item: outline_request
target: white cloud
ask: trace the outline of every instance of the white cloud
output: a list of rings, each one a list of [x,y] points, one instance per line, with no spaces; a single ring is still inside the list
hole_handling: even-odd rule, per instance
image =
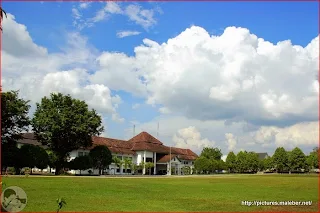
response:
[[[130,18],[129,19],[139,25],[140,25],[146,29],[147,29],[156,24],[157,22],[154,18],[154,10],[152,10],[142,9],[142,7],[138,5],[132,4],[128,6],[127,6],[125,10],[126,15]]]
[[[122,38],[130,36],[133,36],[141,34],[141,32],[137,31],[119,31],[118,33],[117,31],[117,36],[118,38]]]
[[[273,44],[250,33],[248,29],[233,27],[226,28],[223,34],[219,36],[210,35],[204,28],[192,26],[173,38],[161,44],[148,39],[143,39],[143,44],[134,49],[135,55],[134,57],[119,53],[103,53],[100,57],[100,61],[108,61],[108,63],[100,63],[100,68],[93,78],[95,82],[114,82],[109,87],[135,93],[140,92],[147,99],[147,103],[152,105],[158,104],[174,113],[181,113],[188,117],[203,120],[212,120],[219,119],[231,121],[245,121],[255,125],[266,125],[287,126],[303,121],[314,121],[318,119],[318,82],[314,80],[318,70],[318,38],[314,38],[306,48],[293,44],[289,41],[284,41]],[[127,78],[120,80],[129,83],[130,87],[110,76],[112,71],[111,66]]]
[[[142,105],[137,103],[132,105],[132,109],[137,109]]]
[[[234,151],[236,147],[237,143],[237,141],[233,134],[231,133],[226,133],[225,135],[227,146],[228,144],[228,151]]]
[[[206,138],[202,139],[201,134],[195,127],[191,126],[189,127],[178,130],[177,134],[174,135],[172,140],[175,144],[176,147],[181,148],[197,149],[198,150],[203,148],[204,147],[211,147],[215,145],[215,142],[210,140]]]
[[[2,68],[2,82],[4,91],[13,90],[20,90],[20,95],[25,98],[31,101],[32,109],[34,111],[35,103],[40,101],[43,96],[47,96],[53,92],[61,92],[65,94],[69,94],[76,98],[86,101],[90,107],[105,115],[110,115],[114,121],[124,121],[118,114],[116,110],[118,106],[122,101],[119,96],[111,94],[110,90],[106,85],[93,83],[88,80],[91,74],[87,70],[94,67],[97,56],[97,50],[89,45],[86,38],[77,33],[68,33],[66,37],[67,42],[61,52],[53,53],[48,53],[47,49],[34,43],[27,30],[26,26],[17,23],[12,15],[8,13],[8,18],[3,20],[3,25],[5,29],[3,33],[3,43],[2,56],[3,61]]]
[[[170,114],[171,113],[170,109],[169,109],[165,107],[161,107],[160,109],[159,107],[159,112],[161,112],[163,114]]]

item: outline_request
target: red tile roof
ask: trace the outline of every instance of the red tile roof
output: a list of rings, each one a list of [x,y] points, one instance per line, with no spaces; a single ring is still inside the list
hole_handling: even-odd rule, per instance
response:
[[[107,146],[109,150],[113,153],[134,155],[138,151],[145,151],[143,150],[164,154],[168,154],[169,157],[170,147],[168,147],[148,133],[146,132],[141,132],[141,133],[127,141],[123,140],[94,136],[92,139],[94,145],[88,149],[92,149],[94,147],[99,145],[103,145]],[[184,149],[172,147],[171,152],[172,156],[176,156],[180,159],[187,160],[195,160],[198,156],[193,152],[189,149]],[[24,138],[18,142],[23,143],[31,143],[31,142],[35,145],[39,145],[40,143],[34,139],[33,133],[24,133]],[[159,159],[162,161],[166,159],[165,157],[163,160]]]
[[[157,161],[157,163],[166,163],[170,161],[170,155],[166,155],[164,156]],[[171,154],[171,160],[175,158],[177,156],[175,154]]]

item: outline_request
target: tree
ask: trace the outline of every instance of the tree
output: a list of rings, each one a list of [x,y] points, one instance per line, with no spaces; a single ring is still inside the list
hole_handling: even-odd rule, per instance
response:
[[[5,92],[1,94],[1,140],[2,144],[11,143],[16,147],[16,141],[23,138],[21,132],[27,131],[29,126],[30,122],[28,115],[28,110],[29,112],[30,105],[28,105],[29,101],[26,101],[18,97],[18,91],[8,91],[10,92]]]
[[[130,168],[131,168],[132,162],[133,161],[129,158],[127,157],[125,158],[123,164],[124,162],[125,173],[129,172],[127,171],[129,167]]]
[[[22,167],[22,161],[21,157],[20,150],[18,147],[8,143],[6,143],[2,145],[1,150],[1,162],[2,166],[1,168],[6,171],[8,167],[14,167],[16,172],[16,174],[17,174],[21,173],[19,172]]]
[[[122,164],[123,166],[123,161],[121,160],[116,156],[115,155],[112,159],[112,162],[115,163],[116,166],[119,167],[120,171],[121,169]]]
[[[99,146],[95,146],[92,150],[90,150],[89,156],[91,157],[93,165],[95,168],[99,169],[99,174],[112,163],[112,155],[110,151],[106,146],[100,145]]]
[[[240,173],[244,173],[248,171],[247,153],[246,151],[245,151],[241,151],[237,154],[236,163],[236,170]]]
[[[215,160],[220,160],[222,156],[222,154],[221,150],[217,148],[206,147],[204,148],[203,149],[200,155],[201,156],[202,156],[208,159]]]
[[[291,171],[298,171],[304,169],[306,169],[307,166],[306,157],[305,155],[300,148],[296,147],[290,153],[288,157],[289,167]]]
[[[145,168],[148,172],[149,175],[151,175],[151,170],[154,166],[154,163],[150,162],[146,162],[145,167]]]
[[[87,155],[82,155],[84,156],[79,156],[75,158],[69,163],[69,167],[74,170],[79,170],[80,172],[80,176],[82,170],[86,170],[92,168],[92,159]]]
[[[208,173],[206,172],[210,171],[210,167],[211,163],[209,159],[203,156],[200,156],[200,157],[196,159],[194,165],[196,170],[201,173]]]
[[[68,156],[71,151],[81,148],[85,148],[92,145],[92,137],[100,134],[103,130],[101,118],[96,112],[95,110],[89,110],[88,105],[84,102],[73,98],[69,95],[64,95],[60,93],[57,94],[53,93],[49,98],[47,97],[42,98],[41,103],[37,103],[37,107],[32,122],[33,130],[38,141],[40,141],[43,145],[47,145],[49,149],[53,151],[57,158],[55,167],[56,169],[56,174],[60,173],[64,163],[67,159]]]
[[[307,163],[310,169],[318,169],[319,167],[318,154],[319,156],[319,148],[317,147],[318,148],[314,148],[312,152],[311,152],[307,158]]]
[[[42,170],[48,167],[49,163],[49,157],[46,151],[46,150],[39,146],[35,146],[34,150],[35,152],[34,156],[35,160],[36,164],[35,162],[35,167],[37,167],[37,168]]]
[[[218,166],[218,161],[213,159],[211,159],[210,161],[209,159],[210,165],[210,171],[213,173],[217,172],[215,171],[218,170],[219,164]]]
[[[282,147],[278,147],[275,151],[274,155],[273,156],[273,167],[278,171],[276,172],[281,173],[287,170],[288,170],[288,158],[286,150]]]
[[[229,154],[227,156],[226,161],[226,165],[230,173],[234,173],[236,168],[236,154],[235,156],[234,152],[229,152]]]
[[[50,168],[50,172],[51,174],[51,169],[55,167],[57,160],[58,160],[56,155],[55,154],[55,153],[50,150],[46,150],[46,151],[48,155],[48,164]]]
[[[258,171],[259,167],[259,160],[258,155],[254,152],[249,152],[249,154],[248,152],[246,156],[247,162],[246,161],[247,165],[247,168],[249,172],[256,173]]]
[[[2,9],[4,8],[0,7],[0,12],[1,22],[0,29],[2,32],[2,22],[4,15],[7,19],[7,15],[6,12]]]
[[[217,166],[218,164],[218,171],[227,170],[227,167],[226,162],[222,161],[224,160],[219,160]]]

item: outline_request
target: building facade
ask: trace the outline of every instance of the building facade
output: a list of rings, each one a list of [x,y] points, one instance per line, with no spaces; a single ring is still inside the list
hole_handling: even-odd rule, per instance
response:
[[[166,146],[160,141],[148,133],[146,132],[142,132],[129,140],[121,140],[109,138],[99,137],[96,136],[92,138],[93,146],[86,149],[81,149],[75,150],[70,153],[69,161],[70,161],[79,156],[88,155],[91,149],[96,146],[101,145],[108,147],[114,157],[118,157],[122,162],[126,159],[130,159],[133,165],[142,165],[142,169],[134,172],[129,167],[125,168],[125,164],[117,165],[113,162],[107,169],[103,171],[103,174],[112,175],[129,175],[134,174],[167,175],[165,174],[182,175],[188,173],[192,174],[194,169],[194,161],[199,156],[189,149],[184,149]],[[24,133],[24,139],[18,142],[18,146],[28,143],[28,144],[39,145],[41,144],[35,140],[32,133]],[[81,174],[97,174],[99,173],[97,169],[88,169],[90,170],[81,171]],[[145,167],[146,163],[152,163],[153,167],[149,169]],[[74,174],[80,174],[80,171],[71,170],[70,172]]]

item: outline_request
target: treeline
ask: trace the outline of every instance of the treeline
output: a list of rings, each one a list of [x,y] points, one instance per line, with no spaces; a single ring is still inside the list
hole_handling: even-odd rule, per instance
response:
[[[319,148],[314,148],[312,152],[309,153],[309,155],[305,155],[300,148],[297,147],[290,151],[286,150],[282,147],[277,148],[272,156],[268,156],[264,159],[260,159],[257,153],[253,152],[241,151],[236,154],[233,151],[228,154],[225,162],[221,159],[222,155],[221,151],[217,148],[210,148],[206,147],[208,148],[204,148],[199,157],[195,162],[195,168],[198,173],[205,174],[218,173],[224,170],[225,171],[231,173],[256,173],[259,171],[267,172],[288,173],[294,173],[309,172],[319,168],[318,156],[319,152]]]

